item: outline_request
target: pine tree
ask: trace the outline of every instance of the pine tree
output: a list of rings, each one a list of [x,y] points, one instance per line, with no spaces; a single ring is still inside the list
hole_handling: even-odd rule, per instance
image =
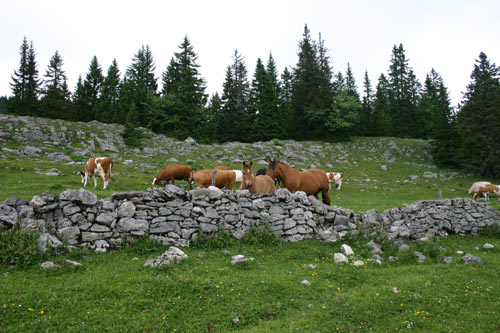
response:
[[[88,105],[82,78],[81,75],[78,78],[76,86],[74,91],[72,95],[72,110],[70,113],[70,119],[74,121],[85,121],[86,110],[88,109]]]
[[[63,64],[63,61],[57,50],[49,62],[48,68],[45,74],[45,78],[43,92],[43,96],[41,100],[42,116],[58,119],[71,119],[70,110],[70,93],[67,84],[67,78],[66,74],[62,68]]]
[[[423,128],[429,128],[427,136],[433,139],[431,142],[432,146],[432,154],[435,161],[440,164],[451,165],[458,165],[459,142],[459,138],[456,119],[450,106],[450,100],[447,88],[444,84],[443,80],[433,68],[429,74],[427,74],[424,89],[419,107],[419,113],[421,112],[429,118],[422,125]]]
[[[29,46],[25,36],[20,49],[20,57],[21,55],[19,69],[14,71],[14,73],[11,77],[13,83],[10,83],[13,94],[13,96],[9,102],[9,110],[15,114],[28,115],[34,116],[39,115],[39,103],[40,81],[38,77],[37,63],[35,58],[36,56],[33,45],[33,41]]]
[[[222,110],[223,104],[221,99],[217,91],[210,99],[207,108],[208,117],[207,121],[207,125],[205,126],[207,134],[204,141],[209,142],[216,142],[217,135],[216,128],[218,121],[223,117]]]
[[[472,168],[484,176],[496,177],[500,176],[500,145],[496,139],[498,135],[500,126],[500,80],[499,69],[495,64],[491,64],[485,53],[481,52],[471,75],[471,81],[464,95],[459,113],[459,126],[461,137],[461,147],[462,153],[460,159],[463,164]]]
[[[387,136],[391,134],[389,129],[390,123],[390,84],[384,74],[381,74],[378,80],[378,83],[376,89],[374,107],[373,119],[372,126],[372,136]]]
[[[98,100],[100,96],[103,82],[104,78],[100,64],[99,64],[96,56],[94,56],[91,61],[89,66],[89,70],[83,83],[87,107],[85,111],[84,120],[91,120],[100,119],[101,117],[98,113]]]
[[[249,140],[249,136],[248,132],[250,124],[248,122],[248,107],[249,91],[250,87],[247,76],[247,69],[243,58],[236,49],[233,56],[233,64],[227,67],[225,80],[223,84],[223,92],[222,96],[223,108],[222,112],[223,116],[219,118],[216,125],[217,141],[221,142],[232,141],[241,141],[245,142]]]
[[[101,93],[98,101],[98,105],[97,120],[103,122],[109,123],[114,121],[117,117],[119,112],[120,99],[121,75],[115,58],[112,63],[108,69],[107,74],[103,81],[102,86]]]
[[[351,68],[350,63],[348,63],[347,66],[346,77],[345,82],[346,88],[348,95],[354,97],[355,99],[361,103],[356,82]]]
[[[199,66],[197,62],[198,57],[188,39],[186,35],[180,47],[181,51],[175,54],[163,75],[163,95],[170,94],[175,96],[179,104],[175,109],[175,114],[173,115],[176,120],[174,127],[175,136],[181,139],[192,136],[200,140],[204,135],[203,130],[206,119],[205,107],[207,100],[207,96],[205,93],[206,85],[198,70]]]
[[[280,84],[279,105],[279,110],[282,119],[281,125],[283,129],[283,138],[290,138],[290,129],[289,127],[292,110],[292,82],[293,78],[287,67],[285,67],[281,76]]]
[[[414,137],[416,131],[415,120],[415,112],[417,104],[419,92],[419,84],[412,70],[408,65],[408,60],[406,59],[404,47],[401,43],[397,48],[395,44],[392,51],[391,63],[389,71],[390,95],[389,104],[390,134],[399,137]]]
[[[293,71],[292,90],[292,111],[290,127],[290,133],[294,139],[307,139],[318,134],[315,130],[315,125],[322,120],[322,116],[325,110],[320,108],[318,104],[318,90],[320,83],[320,68],[317,55],[317,48],[310,35],[310,32],[306,24],[304,28],[303,39],[299,43],[299,59],[296,66]]]
[[[363,84],[363,94],[361,107],[359,128],[359,134],[366,136],[374,136],[373,124],[374,120],[374,98],[375,98],[367,70],[365,73]]]
[[[156,95],[158,87],[157,80],[154,74],[155,70],[155,66],[152,53],[148,45],[142,46],[132,59],[132,63],[127,69],[122,90],[121,96],[123,99],[121,107],[126,115],[131,106],[131,103],[134,103],[138,114],[139,123],[143,126],[147,126],[149,122],[145,111],[149,102],[151,104],[152,97]]]

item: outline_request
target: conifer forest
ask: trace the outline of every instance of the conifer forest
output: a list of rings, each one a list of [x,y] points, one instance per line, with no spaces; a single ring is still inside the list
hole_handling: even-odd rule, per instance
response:
[[[222,91],[209,96],[195,49],[187,36],[181,42],[161,77],[155,77],[155,61],[149,45],[142,45],[133,56],[129,65],[121,69],[115,59],[106,71],[95,56],[91,59],[87,73],[79,77],[75,88],[68,87],[63,58],[56,50],[43,71],[37,60],[33,43],[24,38],[19,49],[19,66],[13,69],[10,81],[12,95],[0,97],[0,112],[14,114],[85,122],[96,120],[100,122],[123,124],[125,129],[123,135],[128,145],[140,145],[141,132],[137,128],[142,127],[179,139],[190,137],[202,143],[237,141],[244,142],[266,141],[276,139],[343,141],[355,136],[386,136],[429,140],[435,163],[469,169],[480,176],[500,177],[500,141],[496,139],[500,133],[500,70],[484,52],[479,52],[468,84],[458,105],[452,107],[447,87],[437,69],[432,69],[422,81],[417,78],[406,56],[403,44],[394,45],[390,54],[390,65],[386,72],[371,78],[366,70],[363,82],[357,84],[349,64],[345,73],[334,71],[331,57],[321,38],[314,40],[306,24],[298,42],[297,63],[289,68],[279,69],[271,53],[266,58],[257,60],[254,73],[248,73],[244,57],[236,49],[226,69]]]

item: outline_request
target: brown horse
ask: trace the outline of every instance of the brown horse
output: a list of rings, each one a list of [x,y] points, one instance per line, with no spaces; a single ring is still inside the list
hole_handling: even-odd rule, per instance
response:
[[[252,195],[256,193],[268,193],[275,194],[275,188],[273,180],[269,176],[265,175],[260,175],[253,177],[251,168],[253,163],[247,164],[244,161],[242,171],[243,175],[243,179],[241,183],[240,190],[248,189]]]
[[[298,191],[302,191],[309,195],[313,195],[317,198],[320,191],[322,192],[323,200],[324,204],[330,205],[330,200],[328,191],[329,189],[329,184],[327,176],[323,170],[317,169],[309,169],[301,172],[287,165],[286,163],[277,161],[274,158],[274,161],[270,160],[267,169],[266,175],[270,176],[273,180],[277,178],[281,181],[281,187],[287,188],[292,193]]]

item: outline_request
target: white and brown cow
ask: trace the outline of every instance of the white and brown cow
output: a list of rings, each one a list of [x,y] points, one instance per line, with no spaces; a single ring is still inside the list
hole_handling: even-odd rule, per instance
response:
[[[473,198],[474,200],[481,196],[482,194],[485,198],[485,200],[489,200],[489,195],[494,194],[500,197],[500,186],[492,184],[487,184],[485,185],[480,187],[475,194]]]
[[[329,183],[338,185],[337,189],[340,190],[342,186],[343,178],[343,173],[327,172],[326,174],[328,178]],[[330,187],[331,189],[331,184]]]
[[[84,171],[80,172],[81,176],[81,180],[84,186],[87,186],[89,176],[93,177],[94,183],[94,187],[97,187],[97,181],[96,176],[100,176],[103,180],[104,184],[103,189],[106,189],[109,183],[109,181],[112,177],[112,173],[113,161],[110,157],[93,157],[88,159],[84,166]]]

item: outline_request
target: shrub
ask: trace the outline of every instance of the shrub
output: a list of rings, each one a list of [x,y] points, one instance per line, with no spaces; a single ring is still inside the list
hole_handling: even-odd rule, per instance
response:
[[[5,267],[10,266],[26,267],[38,263],[41,259],[42,255],[38,253],[37,246],[37,240],[39,236],[37,233],[20,230],[16,228],[0,233],[0,257],[1,265]]]
[[[160,252],[164,247],[163,245],[156,241],[148,238],[147,236],[142,236],[138,238],[127,238],[123,243],[121,247],[125,252],[137,255],[143,255]]]
[[[220,229],[215,233],[206,235],[201,229],[198,232],[198,237],[193,241],[191,245],[193,248],[204,249],[220,249],[228,247],[235,244],[235,240],[227,230]]]
[[[266,223],[262,226],[252,226],[247,232],[241,240],[241,243],[250,245],[255,246],[255,245],[264,246],[272,246],[280,244],[280,240],[276,236],[271,229],[269,223]]]

